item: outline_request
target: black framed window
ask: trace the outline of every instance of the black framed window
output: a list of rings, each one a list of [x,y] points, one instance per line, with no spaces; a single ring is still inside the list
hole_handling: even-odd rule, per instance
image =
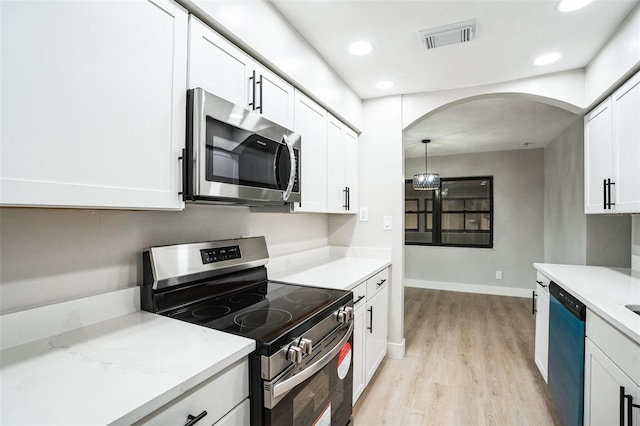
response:
[[[432,191],[414,190],[412,184],[412,180],[405,180],[405,244],[412,245],[430,245],[493,248],[493,178],[489,176],[481,177],[441,178],[440,188]]]

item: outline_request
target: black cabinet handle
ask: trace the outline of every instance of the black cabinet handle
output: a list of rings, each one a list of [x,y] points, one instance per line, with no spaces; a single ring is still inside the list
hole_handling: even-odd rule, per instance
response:
[[[378,287],[384,284],[384,283],[388,280],[384,279],[382,280],[378,283],[376,284]]]
[[[535,291],[533,291],[532,294],[532,315],[535,315],[536,311],[537,313],[536,306],[536,298],[537,296]]]
[[[359,296],[357,300],[354,301],[354,306],[364,299],[365,297],[366,296],[363,295]]]
[[[350,187],[346,187],[347,193],[347,205],[346,210],[349,211],[350,209]]]
[[[348,187],[346,187],[343,189],[344,197],[344,201],[343,208],[346,210],[348,210]]]
[[[611,186],[616,184],[614,183],[616,182],[611,182],[611,180],[609,179],[607,179],[607,183],[608,201],[608,209],[612,209],[610,208],[616,204],[614,203],[612,203],[611,190]]]
[[[259,85],[259,89],[260,105],[256,108],[262,115],[263,111],[263,76],[261,73],[259,81],[256,83]]]
[[[373,307],[370,307],[368,310],[370,314],[370,326],[366,328],[370,331],[370,334],[374,333],[373,332]]]
[[[194,425],[203,418],[207,415],[207,411],[205,410],[197,416],[189,415],[187,417],[188,423],[187,423],[183,426],[192,426]]]
[[[252,100],[249,104],[249,105],[255,112],[256,106],[256,85],[255,70],[253,70],[252,75],[249,79],[251,81],[252,85]]]
[[[536,281],[541,287],[545,288],[549,285],[543,284],[543,282],[541,281]]]

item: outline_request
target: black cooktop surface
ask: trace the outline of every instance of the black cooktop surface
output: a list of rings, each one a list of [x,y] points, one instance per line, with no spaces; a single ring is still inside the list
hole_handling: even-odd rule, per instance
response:
[[[314,315],[346,302],[351,296],[348,291],[275,283],[266,281],[238,292],[208,299],[164,314],[174,318],[254,339],[260,343],[268,345],[280,337],[285,336],[295,328],[307,322],[314,322]]]

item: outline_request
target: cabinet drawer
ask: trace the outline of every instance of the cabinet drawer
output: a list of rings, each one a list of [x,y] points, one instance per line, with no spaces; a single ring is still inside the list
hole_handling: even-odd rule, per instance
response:
[[[216,423],[215,426],[244,426],[250,424],[250,406],[249,399],[245,399],[242,403],[235,408]]]
[[[385,287],[388,282],[388,278],[389,268],[385,268],[385,269],[379,272],[367,280],[367,299],[371,299],[374,295]]]
[[[628,338],[614,327],[596,314],[589,310],[586,319],[586,334],[593,343],[603,352],[627,375],[637,384],[640,384],[640,370],[638,367],[640,364],[640,346]]]
[[[366,303],[367,282],[365,281],[356,286],[353,290],[352,288],[354,304],[354,309],[358,309],[360,307],[365,305]]]
[[[192,390],[177,398],[149,415],[136,424],[141,425],[178,425],[185,424],[189,415],[196,416],[206,410],[207,414],[202,421],[203,425],[210,425],[215,423],[248,397],[248,359],[239,361],[197,386]]]

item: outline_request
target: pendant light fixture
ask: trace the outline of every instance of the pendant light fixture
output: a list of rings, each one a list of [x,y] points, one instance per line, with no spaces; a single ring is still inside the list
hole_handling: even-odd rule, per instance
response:
[[[413,190],[434,190],[439,189],[440,183],[440,178],[438,174],[433,173],[429,173],[427,167],[427,145],[431,141],[428,139],[426,139],[421,141],[425,146],[425,173],[415,174],[413,178]]]

